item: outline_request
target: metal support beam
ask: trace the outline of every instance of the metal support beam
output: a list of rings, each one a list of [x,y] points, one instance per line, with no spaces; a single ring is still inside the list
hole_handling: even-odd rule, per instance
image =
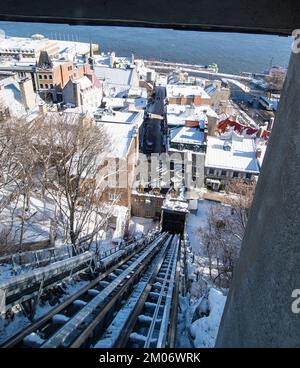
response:
[[[146,0],[142,1],[104,0],[66,0],[62,2],[58,0],[47,1],[43,0],[31,0],[30,4],[22,0],[8,0],[1,3],[0,20],[10,20],[40,22],[53,22],[75,24],[113,25],[123,25],[150,27],[164,27],[180,29],[201,30],[245,32],[278,34],[285,35],[290,35],[294,29],[300,28],[300,2],[291,0],[209,0],[189,0],[185,1],[177,0]]]

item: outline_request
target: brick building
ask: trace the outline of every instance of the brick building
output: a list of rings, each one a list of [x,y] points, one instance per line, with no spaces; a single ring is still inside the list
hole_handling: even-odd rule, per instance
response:
[[[62,102],[62,90],[70,80],[76,80],[82,78],[86,74],[90,74],[91,72],[90,66],[88,63],[80,64],[75,64],[71,61],[64,60],[60,61],[52,61],[47,52],[42,50],[35,70],[36,76],[36,84],[37,90],[40,94],[43,99],[47,100],[51,100],[55,102]]]

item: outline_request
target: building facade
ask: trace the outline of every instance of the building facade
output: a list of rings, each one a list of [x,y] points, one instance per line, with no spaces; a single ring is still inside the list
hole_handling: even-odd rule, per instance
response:
[[[255,142],[253,138],[245,138],[232,131],[218,137],[208,137],[208,141],[207,152],[205,160],[205,180],[206,186],[214,190],[218,190],[227,184],[232,180],[237,179],[242,179],[247,181],[251,181],[257,179],[259,172],[258,158],[260,154],[260,151],[256,149]]]
[[[47,100],[51,100],[54,102],[61,102],[63,99],[62,93],[63,89],[70,80],[76,80],[82,78],[86,74],[91,74],[90,65],[86,63],[81,65],[77,65],[70,61],[62,60],[64,61],[52,61],[47,52],[42,50],[35,70],[37,91],[38,91],[43,99]]]

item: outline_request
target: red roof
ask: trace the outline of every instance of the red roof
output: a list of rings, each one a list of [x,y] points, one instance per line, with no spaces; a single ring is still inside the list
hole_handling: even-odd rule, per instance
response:
[[[249,135],[251,136],[256,135],[258,136],[260,130],[247,126],[245,126],[238,122],[231,120],[228,118],[218,123],[218,130],[222,133],[226,132],[229,128],[234,128],[232,129],[242,135]],[[270,135],[270,131],[264,130],[261,133],[261,137],[265,139],[268,139]]]

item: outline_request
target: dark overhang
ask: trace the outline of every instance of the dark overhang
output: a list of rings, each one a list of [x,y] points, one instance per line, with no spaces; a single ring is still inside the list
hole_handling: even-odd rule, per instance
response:
[[[246,32],[253,33],[263,33],[285,35],[290,35],[294,29],[300,28],[300,1],[294,0],[139,0],[46,0],[2,0],[0,7],[0,20],[40,22],[50,22],[74,24],[137,26],[197,30]]]

